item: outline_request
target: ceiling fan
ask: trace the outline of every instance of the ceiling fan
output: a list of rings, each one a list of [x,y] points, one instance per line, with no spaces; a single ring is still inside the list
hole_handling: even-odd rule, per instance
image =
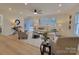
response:
[[[40,10],[34,9],[33,12],[35,14],[42,14],[42,10]]]

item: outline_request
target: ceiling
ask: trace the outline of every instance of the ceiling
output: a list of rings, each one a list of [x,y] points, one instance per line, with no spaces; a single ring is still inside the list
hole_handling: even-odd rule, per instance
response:
[[[60,8],[58,3],[29,3],[26,5],[23,3],[0,3],[0,14],[5,15],[7,17],[16,17],[21,15],[21,16],[25,17],[30,16],[34,16],[33,11],[32,13],[33,9],[42,10],[42,14],[39,15],[48,15],[52,14],[52,15],[56,14],[60,14],[61,12],[61,14],[66,13],[69,11],[70,11],[77,5],[79,4],[75,3],[62,3],[62,5]],[[10,10],[9,11],[9,9],[10,9]]]

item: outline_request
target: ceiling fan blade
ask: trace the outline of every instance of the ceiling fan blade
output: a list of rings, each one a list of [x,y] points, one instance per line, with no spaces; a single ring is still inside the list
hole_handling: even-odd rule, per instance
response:
[[[42,14],[43,13],[41,9],[40,11],[39,9],[38,14]]]

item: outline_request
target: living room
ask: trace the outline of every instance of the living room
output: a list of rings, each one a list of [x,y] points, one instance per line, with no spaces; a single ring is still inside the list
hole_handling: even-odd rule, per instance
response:
[[[39,48],[44,38],[41,38],[43,33],[46,32],[47,32],[49,37],[52,36],[52,38],[55,33],[56,37],[54,38],[64,37],[64,40],[65,38],[67,42],[67,39],[73,40],[68,43],[71,43],[71,47],[73,43],[74,46],[76,46],[76,48],[69,48],[70,44],[67,48],[64,49],[67,49],[67,52],[62,52],[62,54],[70,54],[68,53],[74,54],[74,52],[72,53],[70,53],[74,50],[76,50],[76,55],[78,51],[79,46],[78,48],[78,42],[79,32],[78,28],[79,30],[78,20],[79,22],[79,10],[78,6],[79,4],[77,3],[4,3],[0,4],[0,15],[1,13],[0,18],[0,35],[8,36],[8,37],[12,38],[16,38],[16,40],[19,40],[24,42],[30,44]],[[56,43],[57,40],[52,40]],[[65,40],[61,43],[63,44],[63,43]],[[61,45],[60,42],[59,44]],[[58,52],[60,52],[59,50]]]

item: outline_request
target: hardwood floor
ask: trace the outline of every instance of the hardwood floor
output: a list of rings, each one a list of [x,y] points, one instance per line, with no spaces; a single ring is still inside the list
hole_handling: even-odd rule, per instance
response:
[[[25,43],[20,40],[16,39],[15,37],[9,36],[8,37],[0,35],[0,55],[35,55],[40,54],[40,52],[39,48],[36,47],[29,44]]]

